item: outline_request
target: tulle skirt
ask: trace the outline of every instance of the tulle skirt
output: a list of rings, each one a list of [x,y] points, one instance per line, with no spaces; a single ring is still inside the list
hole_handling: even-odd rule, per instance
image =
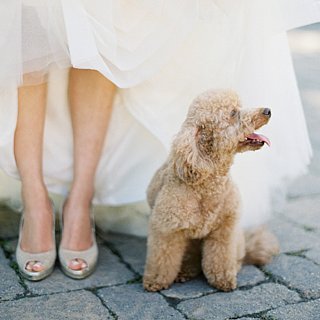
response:
[[[96,193],[93,201],[97,210],[97,220],[101,227],[138,234],[145,234],[149,210],[145,203],[145,190],[154,172],[166,158],[173,136],[179,129],[192,99],[202,91],[212,88],[232,88],[238,92],[245,107],[269,106],[273,113],[272,121],[262,131],[272,140],[272,148],[265,147],[259,152],[238,155],[231,171],[242,195],[243,226],[249,226],[265,222],[272,210],[276,195],[282,193],[287,182],[305,172],[311,153],[310,145],[286,36],[288,29],[320,20],[320,5],[318,0],[237,0],[174,0],[107,1],[103,0],[20,0],[0,4],[0,168],[0,199],[12,203],[19,193],[18,175],[13,152],[13,141],[17,115],[17,87],[23,83],[23,75],[29,74],[24,85],[49,81],[44,147],[44,177],[49,190],[55,194],[66,195],[72,179],[72,130],[67,99],[68,67],[98,70],[119,87],[114,103],[112,117],[96,177]]]

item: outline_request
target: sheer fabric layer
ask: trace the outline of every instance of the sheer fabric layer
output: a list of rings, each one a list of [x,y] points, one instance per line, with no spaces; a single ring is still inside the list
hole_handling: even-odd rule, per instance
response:
[[[32,73],[33,77],[28,77],[25,83],[37,83],[44,80],[51,64],[60,67],[72,66],[79,68],[98,70],[120,87],[131,87],[144,81],[154,74],[168,62],[177,50],[197,27],[201,23],[213,24],[216,30],[220,28],[224,29],[226,25],[233,27],[234,33],[239,34],[237,27],[242,15],[240,30],[246,25],[247,37],[250,33],[249,20],[263,21],[263,35],[276,33],[320,20],[320,0],[240,0],[236,2],[229,0],[107,0],[16,0],[14,1],[1,1],[0,6],[0,50],[1,65],[0,86],[6,86],[8,81],[18,84],[22,83],[24,74]]]

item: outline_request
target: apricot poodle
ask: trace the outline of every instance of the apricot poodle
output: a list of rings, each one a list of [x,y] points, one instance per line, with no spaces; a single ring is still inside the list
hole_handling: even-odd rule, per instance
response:
[[[268,263],[278,251],[278,244],[276,238],[264,228],[244,232],[239,225],[239,194],[230,176],[229,171],[236,153],[260,149],[265,143],[269,144],[269,139],[253,132],[270,121],[271,109],[263,108],[240,110],[241,104],[236,93],[229,91],[207,91],[194,100],[180,131],[175,138],[168,159],[155,174],[148,188],[147,194],[152,213],[150,220],[146,264],[143,282],[145,290],[156,291],[167,288],[175,281],[185,281],[197,275],[202,270],[209,283],[220,290],[226,291],[235,290],[237,273],[243,263],[262,265]]]

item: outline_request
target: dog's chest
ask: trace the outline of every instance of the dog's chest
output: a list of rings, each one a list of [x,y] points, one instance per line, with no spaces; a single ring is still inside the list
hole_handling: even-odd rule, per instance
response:
[[[186,232],[188,237],[194,239],[200,239],[205,237],[218,225],[221,218],[222,218],[221,213],[221,204],[219,201],[215,201],[211,199],[203,200],[200,205],[200,209],[198,213],[194,213],[190,220],[192,223],[189,228]]]

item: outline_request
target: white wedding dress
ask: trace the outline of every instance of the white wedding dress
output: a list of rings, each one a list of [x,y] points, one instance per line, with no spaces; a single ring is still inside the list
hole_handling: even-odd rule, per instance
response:
[[[119,87],[114,104],[114,110],[96,177],[96,192],[94,200],[97,214],[97,222],[101,228],[141,235],[145,234],[149,210],[145,202],[145,190],[154,172],[166,158],[173,137],[180,127],[192,99],[201,92],[210,88],[231,88],[237,91],[245,107],[266,106],[272,108],[272,121],[262,130],[272,141],[272,148],[265,147],[259,152],[237,155],[232,173],[242,195],[243,225],[250,226],[265,222],[274,206],[284,197],[283,192],[288,181],[305,172],[311,153],[310,145],[286,36],[287,29],[320,21],[320,0],[77,0],[15,0],[0,2],[0,169],[0,199],[13,207],[19,200],[19,180],[13,152],[13,141],[17,115],[17,89],[24,73],[31,73],[35,83],[48,79],[49,84],[44,147],[44,176],[49,190],[56,195],[66,195],[72,178],[72,131],[67,100],[68,67],[98,70]]]

